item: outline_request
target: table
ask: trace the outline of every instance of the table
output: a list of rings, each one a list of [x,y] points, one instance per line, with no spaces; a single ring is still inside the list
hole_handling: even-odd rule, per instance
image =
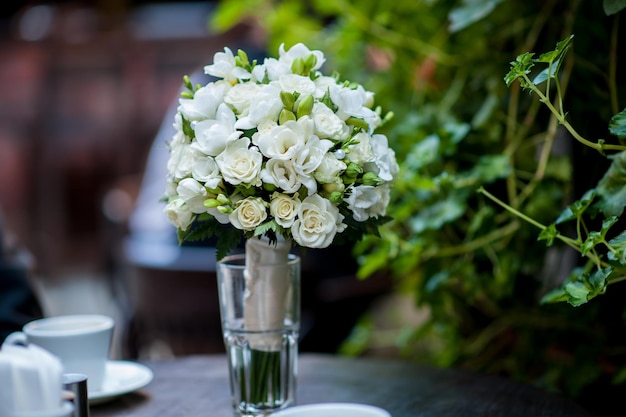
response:
[[[297,403],[304,404],[322,402],[356,402],[370,404],[385,408],[395,417],[476,417],[480,416],[533,417],[593,417],[589,413],[567,399],[513,381],[457,370],[436,368],[395,360],[368,358],[353,358],[316,354],[300,354],[299,361]],[[154,371],[154,380],[143,389],[91,407],[90,417],[153,417],[157,416],[176,417],[232,417],[226,356],[219,354],[194,356],[143,362]]]

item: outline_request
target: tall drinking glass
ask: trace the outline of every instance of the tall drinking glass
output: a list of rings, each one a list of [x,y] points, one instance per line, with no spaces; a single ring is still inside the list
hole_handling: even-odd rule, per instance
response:
[[[298,346],[298,335],[300,319],[300,257],[290,254],[286,262],[273,265],[258,265],[246,268],[245,255],[235,255],[223,258],[217,265],[218,289],[223,336],[229,363],[231,392],[235,416],[248,417],[264,415],[293,404],[295,400]]]

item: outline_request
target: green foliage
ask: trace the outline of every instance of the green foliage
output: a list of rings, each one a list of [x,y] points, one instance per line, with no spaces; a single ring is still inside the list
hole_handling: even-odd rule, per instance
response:
[[[520,2],[496,0],[421,1],[335,0],[300,1],[294,0],[226,0],[221,3],[232,22],[235,6],[241,19],[250,9],[268,34],[268,48],[301,41],[313,48],[323,49],[332,68],[337,68],[343,78],[366,84],[376,95],[376,102],[395,116],[384,128],[402,168],[394,186],[388,214],[394,219],[380,228],[380,237],[369,237],[355,244],[362,278],[383,271],[393,276],[399,292],[410,292],[417,306],[429,312],[426,321],[399,329],[396,338],[388,337],[405,356],[444,366],[456,366],[505,375],[580,398],[594,398],[590,387],[625,380],[626,348],[622,286],[626,256],[626,236],[622,217],[626,174],[624,146],[626,110],[619,112],[626,94],[626,80],[616,64],[619,34],[617,12],[626,7],[624,0],[587,1],[548,0],[544,2]],[[374,320],[363,320],[347,345],[351,355],[366,351],[377,338]]]

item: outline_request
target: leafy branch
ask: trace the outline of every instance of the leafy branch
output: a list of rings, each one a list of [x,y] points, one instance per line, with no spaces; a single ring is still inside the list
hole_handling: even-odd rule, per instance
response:
[[[596,187],[586,192],[582,198],[569,205],[551,225],[545,225],[501,200],[483,187],[478,188],[478,192],[502,207],[508,212],[540,229],[538,240],[543,240],[550,247],[556,239],[577,251],[588,260],[584,266],[575,268],[564,283],[544,296],[542,302],[567,302],[574,306],[579,306],[604,293],[609,285],[626,279],[626,230],[610,235],[611,228],[618,223],[626,205],[626,147],[622,144],[610,144],[602,139],[594,142],[582,136],[567,119],[567,114],[563,108],[563,93],[559,78],[559,70],[575,36],[571,35],[558,43],[553,51],[541,54],[538,58],[534,58],[535,54],[530,52],[519,55],[511,64],[511,69],[504,79],[509,88],[517,80],[524,91],[529,91],[537,96],[540,103],[546,106],[557,120],[571,135],[577,141],[605,155],[605,151],[619,151],[611,157],[613,161],[606,173]],[[608,128],[610,133],[621,139],[626,138],[626,108],[611,118]],[[571,238],[558,231],[557,226],[570,221],[575,222],[576,238]],[[588,226],[586,220],[595,218],[599,214],[604,216],[600,230],[591,230]],[[537,63],[546,67],[531,79],[531,71]],[[553,90],[557,97],[551,97]]]

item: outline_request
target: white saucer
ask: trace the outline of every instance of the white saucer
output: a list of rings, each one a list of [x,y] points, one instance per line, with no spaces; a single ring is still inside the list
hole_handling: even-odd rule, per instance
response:
[[[109,361],[106,366],[105,377],[100,390],[94,391],[88,393],[89,403],[91,405],[97,404],[111,400],[117,397],[134,391],[142,388],[152,381],[153,377],[152,371],[144,365],[135,362],[125,361]]]
[[[372,405],[355,403],[319,403],[317,404],[312,404],[296,406],[292,406],[272,414],[272,416],[279,417],[323,417],[330,416],[355,417],[392,417],[389,412],[381,408]]]

